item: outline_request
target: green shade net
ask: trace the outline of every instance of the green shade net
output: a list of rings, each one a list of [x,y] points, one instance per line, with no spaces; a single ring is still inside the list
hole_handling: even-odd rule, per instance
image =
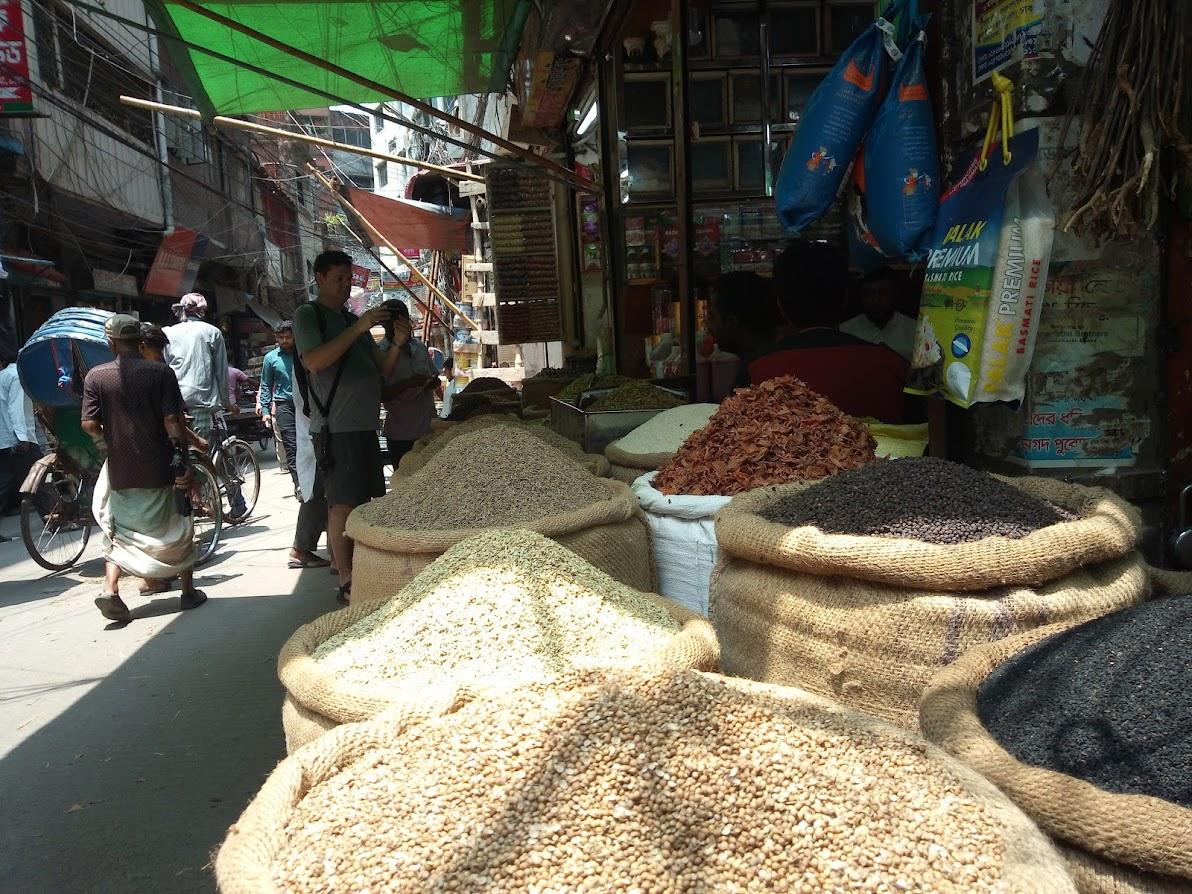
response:
[[[419,99],[502,90],[530,3],[525,0],[434,0],[427,2],[305,2],[298,0],[202,3],[205,8],[351,72]],[[392,93],[372,91],[167,0],[155,0],[150,5],[161,28],[187,41],[354,103],[392,99]],[[326,94],[304,90],[192,49],[176,53],[197,100],[216,113],[230,115],[328,106]]]

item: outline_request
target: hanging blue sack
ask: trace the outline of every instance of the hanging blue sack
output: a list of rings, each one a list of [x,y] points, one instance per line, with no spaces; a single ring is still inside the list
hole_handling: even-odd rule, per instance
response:
[[[813,93],[807,104],[782,164],[775,191],[779,219],[787,236],[797,236],[810,225],[824,216],[835,201],[846,173],[877,113],[884,85],[888,78],[890,58],[901,58],[895,42],[895,29],[886,18],[902,6],[897,1],[852,43]]]
[[[934,118],[924,70],[925,31],[920,30],[898,65],[889,89],[864,143],[864,174],[867,220],[870,231],[885,255],[917,261],[925,257],[938,212],[940,193],[938,152]]]

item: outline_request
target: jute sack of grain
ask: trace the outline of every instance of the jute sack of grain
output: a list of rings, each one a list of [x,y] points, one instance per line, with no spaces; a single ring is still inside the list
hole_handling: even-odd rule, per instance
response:
[[[641,477],[631,486],[650,528],[658,593],[705,617],[708,613],[710,579],[717,560],[717,545],[715,527],[715,514],[731,501],[731,497],[671,495],[661,494],[651,483],[656,473],[652,472]]]
[[[1048,833],[1062,843],[1061,851],[1081,894],[1163,894],[1192,891],[1192,810],[1159,798],[1110,792],[1076,777],[1021,762],[1001,746],[983,725],[977,708],[978,691],[985,680],[1002,662],[1048,637],[1072,628],[1072,623],[1058,623],[970,649],[954,663],[938,672],[924,692],[921,707],[921,726],[925,736],[981,773]]]
[[[1139,522],[1133,509],[1109,493],[1042,479],[1010,479],[1012,484],[1077,514],[1077,519],[1038,530],[1021,539],[993,538],[951,545],[896,538],[827,534],[814,527],[789,528],[758,515],[775,501],[810,485],[798,484],[763,489],[738,496],[717,516],[716,532],[722,558],[711,579],[710,617],[720,639],[725,673],[805,688],[912,729],[917,728],[919,697],[934,673],[972,646],[1059,621],[1079,623],[1146,600],[1150,590],[1146,564],[1133,550]]]
[[[803,692],[683,670],[652,676],[620,671],[575,673],[551,686],[532,685],[491,699],[475,699],[435,718],[397,708],[366,722],[341,726],[282,761],[230,831],[214,861],[218,887],[225,894],[275,894],[340,889],[493,891],[909,890],[964,894],[1075,894],[1054,847],[1022,812],[977,773],[914,735]]]
[[[641,591],[654,591],[654,573],[648,526],[628,485],[608,479],[599,479],[608,492],[608,499],[572,511],[546,516],[535,521],[503,526],[536,532],[555,540],[618,581]],[[354,541],[352,595],[353,601],[374,602],[390,598],[451,546],[480,532],[474,529],[432,531],[407,530],[374,525],[362,519],[358,511],[349,516],[346,533]]]
[[[286,691],[281,713],[288,754],[341,724],[366,720],[395,707],[409,715],[431,716],[450,711],[476,696],[479,688],[466,686],[406,689],[390,680],[366,685],[343,680],[341,675],[320,664],[314,656],[318,647],[378,609],[378,602],[352,606],[323,616],[298,629],[284,645],[278,658],[278,675]],[[672,667],[712,670],[717,667],[719,654],[715,633],[705,619],[673,602],[646,592],[645,597],[661,606],[682,627],[659,656],[660,661]]]
[[[903,538],[828,534],[810,526],[791,528],[761,518],[756,513],[782,497],[812,487],[815,483],[801,483],[760,489],[737,497],[718,520],[718,533],[723,546],[734,557],[812,574],[839,575],[913,588],[950,592],[979,590],[1008,585],[1038,586],[1079,568],[1122,557],[1135,548],[1142,528],[1138,511],[1107,489],[1082,487],[1047,478],[1019,477],[1002,479],[1023,492],[1076,514],[1075,520],[1042,528],[1018,539],[991,538],[956,544],[942,544]]]
[[[615,480],[623,482],[631,485],[646,472],[644,470],[610,463],[609,477]]]

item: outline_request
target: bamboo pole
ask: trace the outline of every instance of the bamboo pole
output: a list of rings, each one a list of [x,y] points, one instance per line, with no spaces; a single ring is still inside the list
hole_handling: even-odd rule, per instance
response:
[[[410,158],[372,150],[306,134],[273,127],[226,116],[214,116],[212,124],[219,127],[226,127],[288,139],[434,172],[453,179],[484,182],[484,178],[479,175]],[[202,114],[197,110],[154,102],[133,97],[121,95],[119,99],[122,104],[130,107],[182,117],[201,120]]]
[[[376,252],[366,245],[355,232],[351,231],[364,248],[378,263],[396,279],[399,284],[417,305],[425,311],[425,317],[428,322],[433,317],[446,329],[450,330],[450,327],[439,312],[433,306],[422,300],[384,259]]]
[[[387,85],[365,77],[298,48],[287,44],[192,0],[167,0],[172,4],[204,17],[253,39],[263,44],[365,88],[406,104],[446,123],[496,145],[527,162],[551,171],[577,188],[588,190],[592,188],[592,182],[548,158],[541,156],[465,120],[440,110],[428,103],[396,90],[392,85]]]
[[[481,327],[461,310],[457,305],[424,276],[417,266],[408,259],[382,234],[371,223],[314,165],[308,163],[308,169],[337,200],[345,209],[350,211],[359,221],[372,240],[385,246],[403,263],[414,277],[420,282],[451,311],[462,318],[470,328],[479,331]]]

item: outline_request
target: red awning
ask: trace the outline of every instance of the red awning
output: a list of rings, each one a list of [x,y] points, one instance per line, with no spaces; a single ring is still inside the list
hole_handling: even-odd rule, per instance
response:
[[[470,215],[466,212],[408,199],[390,199],[355,187],[345,186],[344,191],[351,204],[392,244],[402,249],[409,248],[462,252],[467,250]]]

